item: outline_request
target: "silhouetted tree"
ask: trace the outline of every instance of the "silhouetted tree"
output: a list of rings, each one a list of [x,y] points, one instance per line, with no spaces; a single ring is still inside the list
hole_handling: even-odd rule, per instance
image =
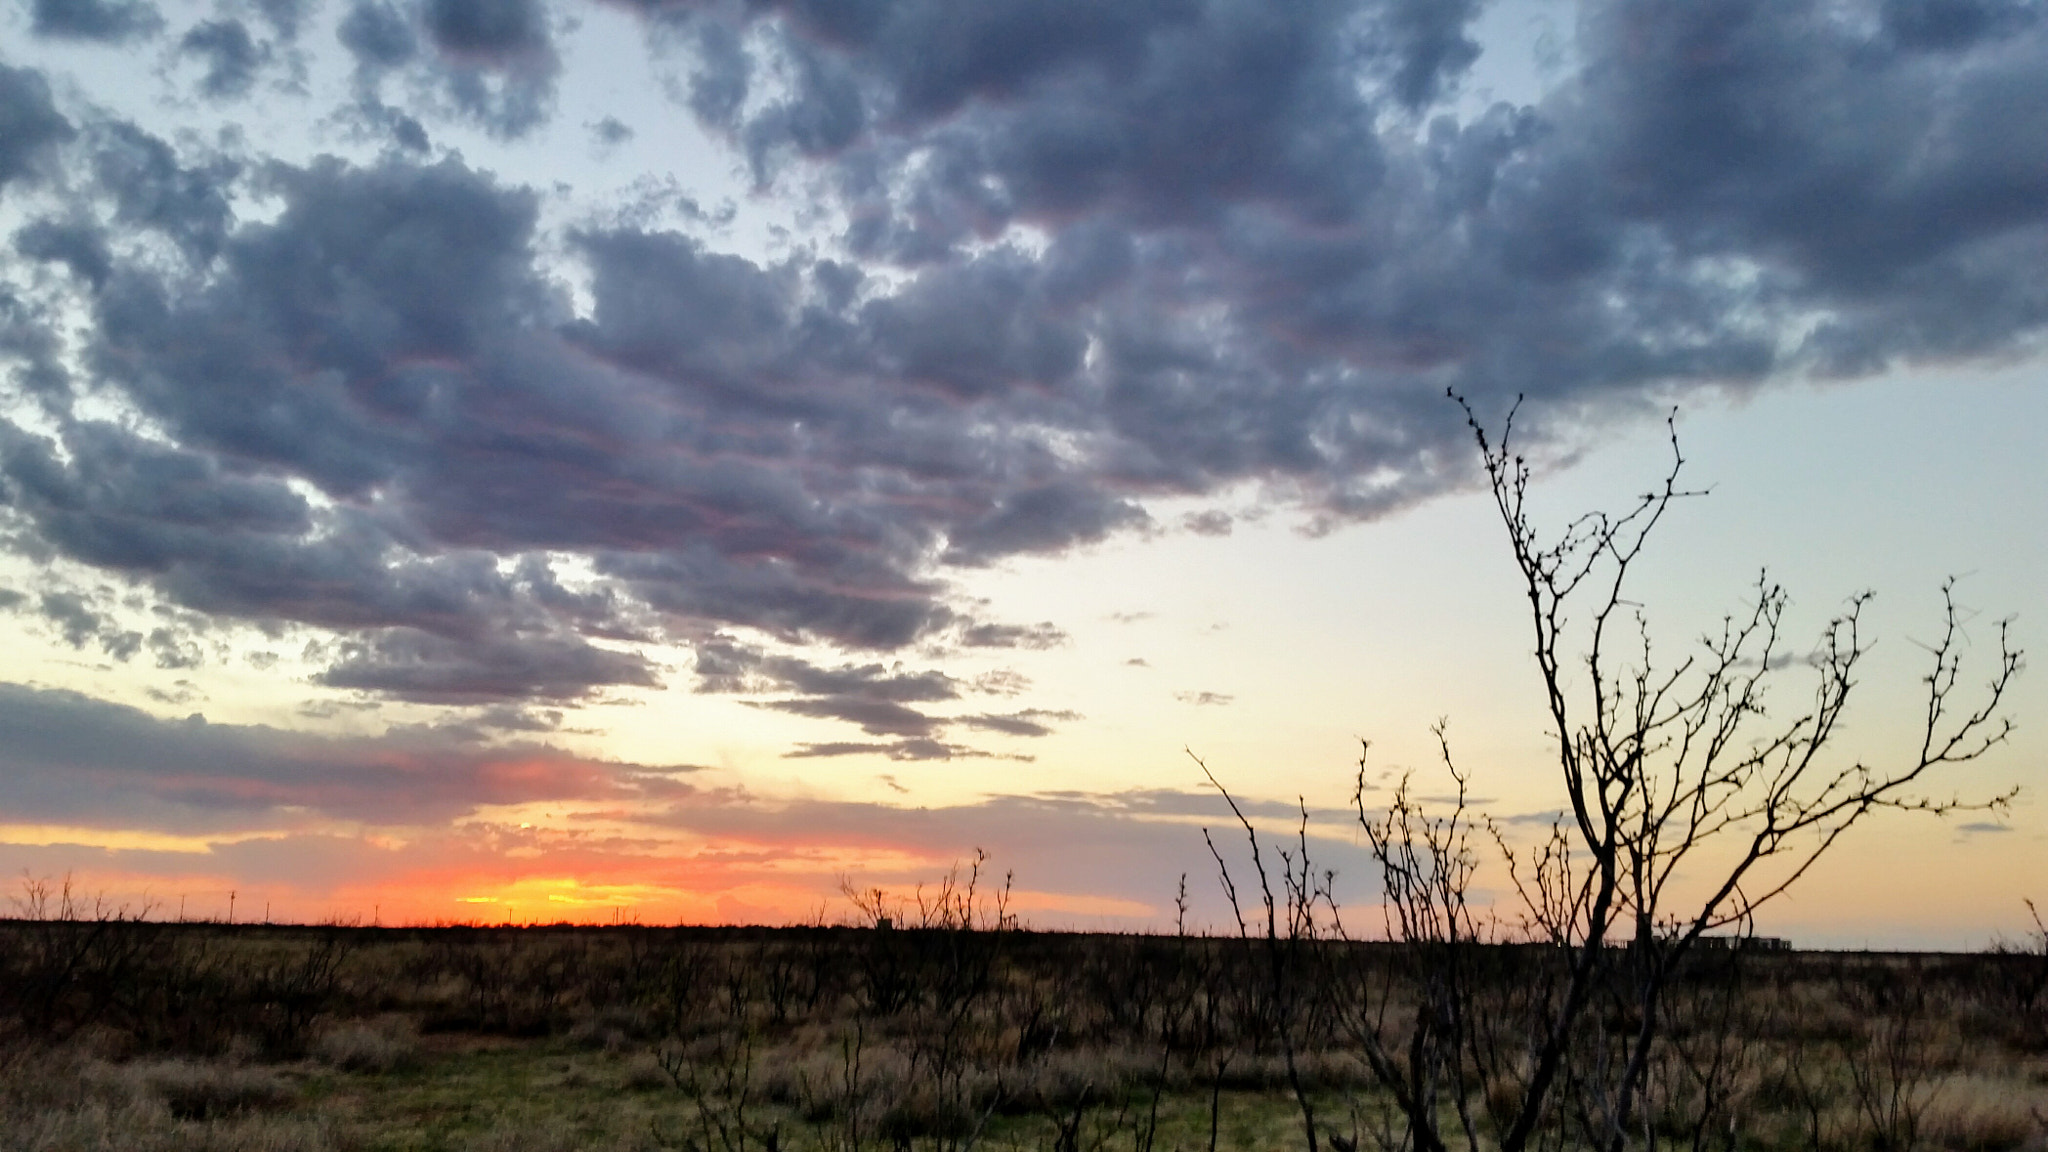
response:
[[[1665,1049],[1669,993],[1703,934],[1723,928],[1747,932],[1758,909],[1790,888],[1852,828],[1878,810],[1950,813],[2008,805],[2013,791],[1971,801],[1928,794],[1929,777],[1981,757],[2012,731],[2000,708],[2023,660],[2000,623],[1997,658],[1980,692],[1964,700],[1962,618],[1951,581],[1943,586],[1943,630],[1930,648],[1920,739],[1888,763],[1841,757],[1833,747],[1868,645],[1859,628],[1868,593],[1855,595],[1807,653],[1788,653],[1782,631],[1787,593],[1764,576],[1745,611],[1725,618],[1690,655],[1661,662],[1629,583],[1652,536],[1676,501],[1695,494],[1678,485],[1684,461],[1670,420],[1671,462],[1660,483],[1620,513],[1589,512],[1550,538],[1529,517],[1530,464],[1513,449],[1514,412],[1495,443],[1470,407],[1453,395],[1465,412],[1526,598],[1565,799],[1565,812],[1535,848],[1514,849],[1490,822],[1467,810],[1466,780],[1438,726],[1443,761],[1457,785],[1457,799],[1441,812],[1424,805],[1404,780],[1385,812],[1368,811],[1362,758],[1356,796],[1359,819],[1384,885],[1387,935],[1402,945],[1398,962],[1356,961],[1357,951],[1308,948],[1317,937],[1348,934],[1325,873],[1311,866],[1305,833],[1268,868],[1256,832],[1233,800],[1231,809],[1249,837],[1264,915],[1238,922],[1243,936],[1262,939],[1283,1048],[1293,1069],[1304,984],[1313,979],[1339,1000],[1332,1010],[1405,1121],[1382,1141],[1421,1152],[1444,1150],[1447,1109],[1469,1145],[1480,1141],[1476,1099],[1502,1152],[1570,1141],[1609,1152],[1658,1138],[1644,1101],[1654,1061]],[[1473,836],[1487,828],[1523,905],[1519,925],[1474,911],[1467,899],[1480,859]],[[1782,677],[1811,675],[1811,693],[1799,707],[1775,712],[1768,689]],[[1298,1092],[1311,1151],[1324,1127],[1334,1147],[1349,1148],[1357,1138],[1318,1124],[1309,1094]],[[1218,855],[1227,897],[1240,904],[1227,867]],[[1487,949],[1507,937],[1537,947]],[[1317,957],[1340,970],[1310,974]]]

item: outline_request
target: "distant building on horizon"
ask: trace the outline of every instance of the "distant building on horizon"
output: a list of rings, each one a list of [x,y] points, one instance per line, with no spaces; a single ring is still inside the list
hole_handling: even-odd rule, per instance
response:
[[[1698,947],[1713,950],[1776,951],[1793,951],[1791,940],[1786,938],[1766,936],[1717,935],[1701,935],[1696,942]]]

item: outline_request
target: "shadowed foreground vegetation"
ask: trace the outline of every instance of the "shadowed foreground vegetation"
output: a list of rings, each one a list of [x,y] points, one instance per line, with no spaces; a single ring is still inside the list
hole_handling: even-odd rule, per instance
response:
[[[1409,1137],[1351,1037],[1357,984],[1378,981],[1398,1008],[1413,967],[1396,946],[1321,940],[1289,942],[1288,986],[1276,990],[1267,939],[1039,934],[977,907],[968,892],[931,906],[907,925],[778,929],[268,927],[154,923],[108,914],[0,923],[0,1146],[9,1149],[704,1149],[1255,1149],[1302,1146],[1298,1088],[1315,1106],[1325,1147],[1400,1148]],[[2035,949],[1962,957],[1702,951],[1674,983],[1639,1140],[1696,1149],[1995,1150],[2048,1147],[2048,961]],[[1544,980],[1563,953],[1547,947],[1484,945],[1460,957],[1478,1005],[1508,1002]],[[1551,1148],[1582,1147],[1565,1091],[1539,1142]],[[1483,1115],[1494,1084],[1476,1084],[1468,1099],[1440,1102]]]

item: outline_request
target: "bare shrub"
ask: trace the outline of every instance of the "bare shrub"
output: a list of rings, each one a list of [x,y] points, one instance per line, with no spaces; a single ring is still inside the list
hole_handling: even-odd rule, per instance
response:
[[[1320,1152],[1323,1101],[1302,1074],[1302,1056],[1329,1045],[1335,1020],[1401,1116],[1379,1132],[1385,1146],[1405,1152],[1446,1152],[1452,1143],[1517,1152],[1569,1142],[1608,1152],[1659,1142],[1661,1127],[1698,1145],[1736,1117],[1737,1096],[1760,1073],[1742,1046],[1698,1034],[1684,1016],[1718,1008],[1724,1037],[1742,996],[1734,985],[1688,1007],[1686,985],[1708,932],[1733,933],[1734,948],[1753,935],[1755,912],[1790,889],[1849,831],[1877,811],[1950,813],[2006,807],[2012,790],[1975,801],[1929,793],[1942,777],[2005,742],[2013,726],[2001,710],[2023,660],[2000,623],[1992,665],[1974,696],[1964,682],[1965,618],[1949,581],[1923,687],[1920,739],[1884,762],[1840,756],[1833,747],[1869,646],[1859,627],[1868,594],[1855,595],[1802,654],[1784,636],[1788,594],[1762,576],[1747,607],[1725,618],[1688,656],[1663,657],[1630,584],[1647,544],[1673,504],[1694,494],[1677,483],[1684,464],[1672,423],[1670,466],[1658,484],[1619,513],[1590,512],[1548,536],[1529,517],[1530,464],[1512,450],[1513,412],[1496,443],[1461,399],[1525,595],[1565,805],[1546,838],[1519,849],[1467,804],[1467,776],[1436,729],[1455,798],[1432,804],[1404,780],[1384,814],[1368,811],[1362,758],[1355,802],[1382,887],[1393,961],[1329,946],[1349,937],[1327,873],[1311,861],[1306,805],[1297,832],[1270,845],[1211,773],[1248,841],[1252,888],[1243,899],[1223,854],[1209,844],[1256,974],[1251,990],[1286,1063],[1309,1152]],[[1884,1034],[1842,1049],[1855,1099],[1880,1151],[1913,1148],[1929,1070],[1899,1062],[1922,1046]],[[1519,925],[1470,906],[1485,830],[1523,907]],[[1781,708],[1771,690],[1783,672],[1813,680],[1798,704]],[[1362,1106],[1351,1104],[1352,1134],[1326,1133],[1338,1149],[1355,1145]]]

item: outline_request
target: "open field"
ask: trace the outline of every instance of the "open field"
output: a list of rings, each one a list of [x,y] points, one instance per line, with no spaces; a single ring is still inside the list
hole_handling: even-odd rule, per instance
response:
[[[78,919],[0,922],[5,1047],[0,1068],[0,1146],[11,1149],[651,1149],[1280,1148],[1305,1146],[1296,1084],[1317,1112],[1325,1147],[1400,1145],[1402,1132],[1348,1031],[1343,983],[1400,969],[1392,946],[1316,942],[1304,986],[1274,995],[1255,940],[1030,933],[1009,927],[728,929],[231,927]],[[2040,955],[1922,956],[1704,952],[1676,991],[1643,1136],[1690,1147],[1995,1150],[2048,1147],[2048,969]],[[1549,962],[1541,948],[1491,947],[1482,964],[1505,995]],[[1560,1108],[1547,1146],[1577,1146],[1568,1108]],[[1483,1084],[1467,1105],[1484,1111]]]

